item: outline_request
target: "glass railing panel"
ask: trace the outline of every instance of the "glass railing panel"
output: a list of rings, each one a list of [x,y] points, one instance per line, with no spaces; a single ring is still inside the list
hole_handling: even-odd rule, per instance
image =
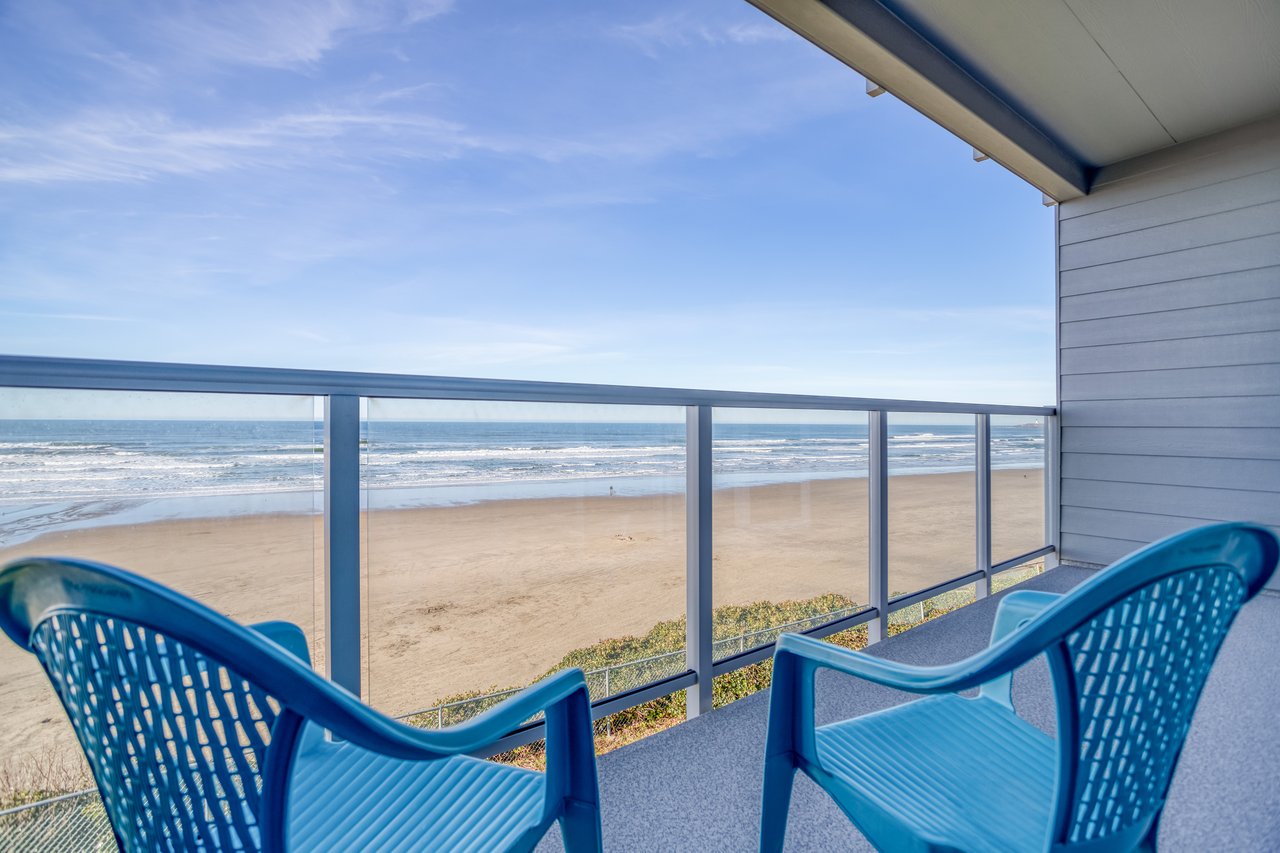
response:
[[[934,618],[954,611],[975,601],[976,589],[975,584],[966,584],[937,595],[892,611],[889,618],[888,634],[891,636],[924,623]]]
[[[172,587],[243,623],[284,618],[303,627],[319,657],[317,603],[323,600],[318,564],[322,478],[321,430],[313,397],[5,389],[0,390],[0,561],[39,555],[69,556],[114,564]],[[0,646],[0,807],[89,786],[74,734],[36,659],[5,639]]]
[[[1038,557],[1003,571],[994,575],[991,582],[991,592],[994,594],[1036,577],[1045,571],[1045,557]]]
[[[992,562],[997,564],[1045,546],[1044,494],[1045,448],[1043,419],[1024,416],[992,415],[991,420],[992,513]]]
[[[976,566],[976,495],[975,418],[963,415],[908,413],[890,413],[888,421],[889,525],[888,555],[890,597],[908,594],[972,572]]]
[[[460,722],[553,671],[576,665],[586,671],[594,699],[614,694],[684,671],[685,539],[685,413],[682,408],[534,403],[421,401],[370,399],[363,473],[367,503],[367,691],[373,706],[428,728]]]
[[[781,631],[806,629],[856,611],[868,604],[867,419],[865,412],[799,411],[719,408],[713,412],[713,657],[720,659],[775,640]]]

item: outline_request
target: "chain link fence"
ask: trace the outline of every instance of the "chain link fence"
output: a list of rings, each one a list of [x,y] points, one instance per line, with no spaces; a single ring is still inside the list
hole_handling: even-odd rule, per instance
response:
[[[666,653],[585,672],[588,689],[594,699],[607,698],[682,673],[686,667],[686,654],[684,648]],[[803,631],[859,612],[862,608],[854,607],[809,617],[714,641],[713,646],[713,659],[720,660],[775,641],[782,633]],[[413,712],[400,718],[419,728],[440,729],[463,722],[498,704],[523,688],[505,690],[462,699]],[[541,719],[539,714],[530,720]]]
[[[0,812],[0,851],[39,851],[43,853],[96,853],[100,851],[114,851],[118,849],[104,807],[96,789],[91,789]]]

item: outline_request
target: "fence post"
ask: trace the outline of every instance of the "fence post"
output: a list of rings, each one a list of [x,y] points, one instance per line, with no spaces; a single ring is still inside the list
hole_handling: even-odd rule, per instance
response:
[[[887,636],[888,622],[888,431],[888,413],[883,410],[868,412],[869,438],[869,463],[868,478],[869,500],[869,605],[877,609],[877,617],[868,622],[868,643],[875,643]]]
[[[991,511],[992,505],[991,482],[991,429],[990,414],[976,414],[975,434],[976,446],[976,571],[983,573],[975,585],[975,598],[982,599],[990,595],[992,560],[992,524]]]
[[[604,667],[604,692],[603,697],[611,696],[610,681],[611,666]],[[611,718],[606,716],[605,721],[606,734],[611,736]]]
[[[330,395],[325,398],[324,417],[324,553],[325,573],[326,667],[328,677],[358,697],[361,693],[360,509],[360,397],[352,395]]]
[[[1057,414],[1046,416],[1044,422],[1045,440],[1044,497],[1045,523],[1045,543],[1054,546],[1055,551],[1045,556],[1045,570],[1051,569],[1061,563],[1060,510],[1061,461],[1060,444],[1060,420]]]
[[[686,667],[696,673],[697,683],[686,690],[686,714],[689,719],[712,710],[713,649],[712,642],[712,413],[710,405],[686,406],[686,538],[687,544],[686,567]]]

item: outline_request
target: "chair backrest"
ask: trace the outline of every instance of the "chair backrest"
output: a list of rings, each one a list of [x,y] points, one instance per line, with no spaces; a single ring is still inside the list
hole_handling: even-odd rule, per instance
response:
[[[262,849],[263,775],[273,728],[281,712],[280,702],[238,672],[155,630],[126,620],[82,611],[53,614],[35,627],[30,642],[63,703],[90,764],[112,824],[124,849]]]
[[[187,849],[259,850],[280,848],[284,830],[284,779],[303,717],[345,728],[351,719],[380,716],[320,677],[282,648],[200,604],[141,577],[111,567],[78,560],[32,559],[11,564],[0,571],[0,629],[39,658],[66,710],[90,764],[119,843],[126,850]]]
[[[1047,652],[1055,683],[1060,757],[1057,810],[1051,842],[1062,849],[1131,849],[1154,831],[1195,707],[1216,655],[1241,605],[1261,589],[1275,568],[1279,550],[1275,536],[1263,528],[1246,525],[1215,525],[1176,536],[1129,556],[1075,590],[1040,621],[1041,628],[1060,633]]]

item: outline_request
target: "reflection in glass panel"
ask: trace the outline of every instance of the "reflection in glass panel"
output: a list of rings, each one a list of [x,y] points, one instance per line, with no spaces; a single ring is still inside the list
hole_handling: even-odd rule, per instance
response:
[[[774,640],[780,631],[812,627],[867,605],[867,420],[865,412],[720,409],[713,413],[714,657],[719,659]]]
[[[992,595],[1044,573],[1044,558],[1040,557],[999,573],[992,578],[991,589]]]
[[[0,561],[51,553],[113,564],[166,584],[243,623],[281,619],[301,625],[318,654],[316,606],[322,598],[318,565],[322,476],[321,429],[312,397],[0,389]],[[49,795],[88,787],[75,737],[35,658],[7,641],[0,642],[0,785],[0,802],[13,804],[18,789],[38,789]]]
[[[976,498],[975,418],[964,415],[906,413],[890,413],[888,435],[889,509],[889,539],[888,548],[890,597],[911,593],[972,572],[976,564],[975,514]]]
[[[1045,546],[1044,499],[1044,424],[1042,418],[993,415],[991,421],[992,507],[992,561],[997,564]]]
[[[684,670],[685,541],[684,536],[685,425],[683,408],[370,399],[364,467],[367,501],[368,619],[368,692],[372,705],[426,727],[455,724],[551,672],[574,665],[585,669],[594,698],[617,693]]]
[[[939,616],[944,615],[972,603],[976,600],[976,585],[967,584],[896,610],[890,614],[888,632],[891,636],[914,627]]]

